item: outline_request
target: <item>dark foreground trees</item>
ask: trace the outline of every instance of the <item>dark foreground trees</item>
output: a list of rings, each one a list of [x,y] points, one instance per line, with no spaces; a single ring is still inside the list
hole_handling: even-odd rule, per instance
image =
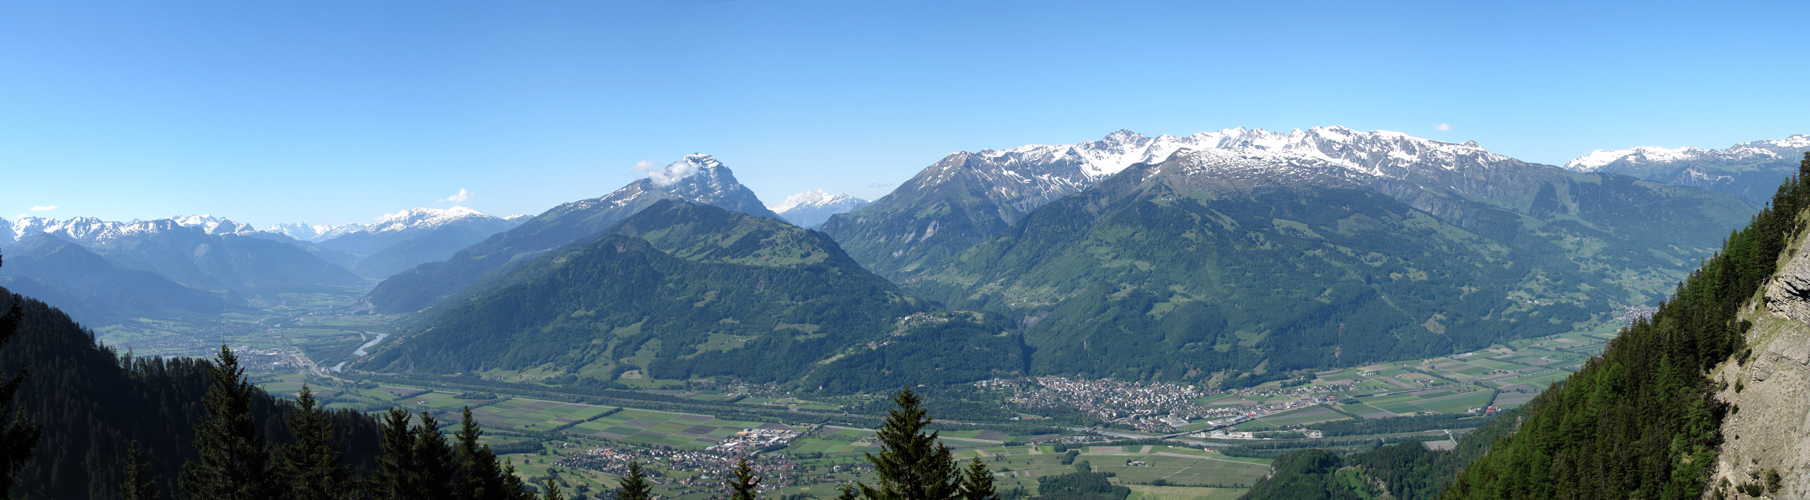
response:
[[[27,374],[27,370],[21,368],[17,373],[9,377],[0,372],[0,498],[10,498],[15,476],[32,456],[32,450],[39,440],[41,427],[27,419],[16,402],[19,390]],[[0,319],[0,349],[15,338],[24,315],[21,305],[25,300],[14,293],[10,301],[11,305]]]
[[[439,430],[439,421],[428,411],[415,416],[397,407],[384,417],[377,469],[368,478],[358,479],[341,455],[331,414],[319,407],[309,388],[302,388],[297,409],[288,416],[287,425],[295,444],[272,446],[250,412],[256,388],[247,382],[235,354],[223,345],[212,371],[205,401],[207,417],[198,424],[195,445],[201,459],[185,464],[179,481],[184,499],[302,500],[455,498],[477,500],[535,500],[511,468],[500,465],[488,446],[477,443],[482,431],[466,407],[455,443]],[[136,480],[148,466],[133,456],[126,474],[136,485],[122,486],[121,494],[129,498],[155,498],[155,494]],[[559,498],[556,490],[549,490],[549,498]]]
[[[257,389],[247,382],[236,356],[224,345],[209,375],[210,384],[204,401],[208,416],[197,425],[196,448],[201,459],[184,464],[180,480],[183,499],[301,500],[450,498],[480,500],[555,500],[564,496],[552,481],[544,485],[544,498],[531,493],[508,465],[500,465],[489,447],[478,442],[483,433],[466,407],[459,428],[450,442],[431,413],[414,414],[393,407],[382,421],[381,454],[375,471],[366,479],[357,479],[341,455],[331,417],[320,407],[307,386],[299,394],[298,410],[288,415],[287,427],[294,436],[294,444],[271,445],[250,412]],[[932,420],[916,394],[906,389],[894,396],[895,407],[877,433],[882,451],[866,456],[878,471],[879,481],[874,487],[858,482],[844,489],[844,497],[874,500],[997,500],[991,471],[978,458],[961,467],[935,432],[923,432]],[[125,472],[128,482],[118,490],[126,498],[155,498],[155,493],[142,474],[151,466],[134,453]],[[616,492],[617,500],[648,500],[653,496],[640,464],[632,461]],[[727,482],[736,500],[753,500],[761,481],[744,459]]]
[[[893,399],[895,405],[877,433],[881,448],[878,454],[868,453],[865,458],[876,467],[879,485],[873,486],[858,482],[844,485],[839,500],[998,500],[991,471],[977,457],[964,468],[958,465],[948,447],[940,443],[937,432],[923,433],[925,427],[933,421],[917,394],[907,389],[896,394]],[[733,500],[753,500],[760,480],[755,477],[747,461],[743,458],[725,481]],[[616,493],[617,500],[647,500],[650,494],[638,463],[630,462],[628,475],[622,479]]]
[[[204,400],[207,416],[197,427],[195,446],[201,460],[185,463],[179,481],[180,486],[187,498],[234,500],[265,500],[277,492],[277,484],[272,480],[270,450],[251,413],[251,402],[254,389],[244,378],[243,369],[230,349],[222,345],[215,367],[210,373],[210,385]]]
[[[880,454],[866,454],[879,476],[879,485],[871,486],[857,482],[851,490],[845,490],[844,498],[858,492],[860,497],[872,500],[991,500],[997,498],[992,486],[992,473],[978,460],[971,462],[965,473],[957,464],[947,446],[940,443],[937,432],[923,433],[924,428],[933,421],[916,394],[907,389],[896,394],[893,400],[897,408],[892,410],[876,434],[881,446]]]

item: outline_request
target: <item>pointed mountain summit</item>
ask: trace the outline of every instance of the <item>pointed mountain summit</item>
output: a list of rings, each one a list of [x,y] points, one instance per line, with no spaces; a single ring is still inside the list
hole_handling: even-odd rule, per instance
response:
[[[837,193],[833,194],[820,189],[797,193],[789,197],[779,205],[768,207],[793,224],[805,228],[815,228],[829,219],[832,215],[854,211],[872,203],[847,194]]]
[[[1617,150],[1598,150],[1567,162],[1564,167],[1572,171],[1613,173],[1632,176],[1646,180],[1713,190],[1740,196],[1757,205],[1765,203],[1771,199],[1779,183],[1797,171],[1799,161],[1805,152],[1810,152],[1810,135],[1798,134],[1781,140],[1765,140],[1740,143],[1725,149],[1712,150],[1694,147],[1669,148],[1646,146]]]
[[[709,155],[694,154],[649,173],[649,177],[635,181],[605,196],[562,204],[514,228],[459,251],[445,261],[427,263],[389,277],[369,294],[369,299],[380,313],[401,313],[425,308],[483,278],[486,274],[605,230],[622,220],[661,200],[673,199],[714,206],[750,215],[782,219],[764,205],[753,192],[738,182],[729,168]]]

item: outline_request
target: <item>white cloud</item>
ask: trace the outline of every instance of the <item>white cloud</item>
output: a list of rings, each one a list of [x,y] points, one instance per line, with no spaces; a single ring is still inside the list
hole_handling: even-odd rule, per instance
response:
[[[56,205],[43,205],[41,206],[34,206],[30,208],[30,211],[35,212],[48,211],[57,209],[59,207]]]
[[[657,186],[668,186],[697,173],[702,169],[700,164],[690,161],[688,157],[668,165],[661,169],[649,171],[648,176]]]
[[[878,189],[892,187],[897,185],[897,183],[872,183],[866,186],[869,188]]]
[[[460,189],[459,192],[448,197],[439,199],[440,202],[448,202],[461,203],[469,200],[476,196],[474,193],[465,189]]]
[[[631,168],[638,172],[646,172],[661,165],[659,163],[651,160],[642,160],[634,164]]]
[[[1440,131],[1448,131],[1452,130],[1452,125],[1443,123],[1435,125],[1435,128]]]

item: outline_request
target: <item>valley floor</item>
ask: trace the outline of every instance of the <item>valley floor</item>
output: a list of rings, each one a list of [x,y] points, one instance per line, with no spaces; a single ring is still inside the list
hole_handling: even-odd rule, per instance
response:
[[[629,457],[646,462],[657,475],[657,493],[677,498],[705,498],[721,493],[721,477],[730,462],[726,444],[762,449],[757,466],[780,494],[832,498],[843,481],[873,479],[862,455],[878,450],[866,425],[876,418],[848,413],[880,399],[879,395],[828,398],[788,393],[774,386],[697,384],[689,391],[684,381],[626,380],[652,399],[641,401],[538,384],[535,377],[505,374],[480,387],[449,379],[342,372],[335,369],[385,340],[392,317],[344,313],[357,307],[357,297],[349,294],[296,294],[257,303],[259,307],[203,320],[138,320],[96,330],[104,342],[141,355],[201,356],[224,342],[242,353],[257,382],[276,395],[292,395],[306,381],[330,407],[378,411],[394,406],[435,413],[443,422],[456,420],[459,409],[469,405],[489,433],[487,439],[529,479],[553,478],[573,492],[594,494],[614,486],[615,472]],[[1239,391],[1219,392],[1184,385],[1041,377],[993,380],[969,385],[963,398],[1007,406],[1017,417],[1004,421],[947,420],[941,437],[963,458],[980,457],[996,472],[1001,490],[1036,491],[1037,477],[1074,471],[1070,462],[1084,460],[1133,490],[1133,499],[1234,498],[1269,469],[1271,450],[1350,446],[1352,442],[1417,439],[1434,448],[1450,446],[1474,424],[1448,428],[1431,424],[1317,438],[1301,429],[1337,422],[1435,414],[1466,415],[1519,406],[1599,352],[1615,332],[1607,329],[1521,340],[1483,350],[1436,358],[1382,363],[1316,373],[1313,378],[1272,382]]]

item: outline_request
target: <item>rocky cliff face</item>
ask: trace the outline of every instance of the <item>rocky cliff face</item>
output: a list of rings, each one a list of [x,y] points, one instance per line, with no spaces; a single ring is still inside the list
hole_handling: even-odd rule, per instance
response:
[[[1754,307],[1746,316],[1755,325],[1747,334],[1751,354],[1727,361],[1715,378],[1725,387],[1716,396],[1734,407],[1723,425],[1723,447],[1711,485],[1726,485],[1735,498],[1750,498],[1738,486],[1753,485],[1764,487],[1775,472],[1779,489],[1761,494],[1767,498],[1804,498],[1810,495],[1810,248],[1801,239],[1791,258],[1767,285],[1763,299],[1764,307]]]

